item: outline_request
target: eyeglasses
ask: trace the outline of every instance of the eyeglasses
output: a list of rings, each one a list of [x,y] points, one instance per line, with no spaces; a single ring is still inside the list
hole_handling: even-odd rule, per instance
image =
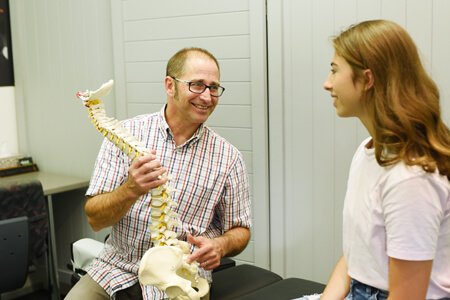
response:
[[[197,81],[192,82],[179,79],[175,77],[171,76],[172,79],[189,84],[189,91],[190,91],[197,94],[201,94],[208,88],[209,88],[211,96],[218,97],[220,97],[223,93],[225,89],[225,88],[219,85],[207,85],[201,82]]]

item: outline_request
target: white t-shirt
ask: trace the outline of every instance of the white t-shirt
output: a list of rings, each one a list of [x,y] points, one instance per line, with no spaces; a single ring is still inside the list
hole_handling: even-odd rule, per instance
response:
[[[430,282],[427,294],[427,299],[436,299],[450,296],[450,184],[446,177],[441,175],[437,172],[431,174],[423,171],[421,167],[415,166],[408,166],[402,162],[386,167],[379,166],[376,160],[374,149],[368,149],[364,146],[370,141],[370,137],[360,145],[353,158],[350,171],[344,207],[343,238],[344,255],[349,269],[349,276],[365,284],[388,291],[388,269],[389,257],[398,259],[415,261],[434,260]]]

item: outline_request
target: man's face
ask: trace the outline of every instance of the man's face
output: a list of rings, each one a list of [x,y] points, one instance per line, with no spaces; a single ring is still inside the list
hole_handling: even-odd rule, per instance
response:
[[[200,124],[205,122],[209,116],[214,110],[218,102],[218,97],[211,96],[208,88],[201,94],[192,93],[189,89],[189,84],[184,82],[178,81],[176,84],[174,94],[174,98],[171,104],[171,110],[176,121],[187,125]],[[219,71],[215,62],[210,58],[203,56],[195,56],[188,58],[186,64],[186,72],[179,79],[192,82],[201,82],[207,85],[219,85]],[[175,85],[175,79],[173,79],[173,84]]]

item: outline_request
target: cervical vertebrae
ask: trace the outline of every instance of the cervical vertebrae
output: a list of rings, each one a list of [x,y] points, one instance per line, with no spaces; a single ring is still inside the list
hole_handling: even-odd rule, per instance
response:
[[[206,280],[198,275],[198,267],[196,262],[186,263],[186,259],[190,252],[188,243],[177,239],[177,234],[171,229],[179,225],[176,214],[173,210],[178,204],[172,200],[172,195],[176,190],[170,186],[171,176],[169,175],[166,183],[151,190],[151,239],[155,247],[149,249],[144,255],[141,261],[138,274],[140,282],[145,285],[152,285],[165,292],[172,299],[179,300],[186,299],[197,300],[206,295],[210,289]],[[83,100],[83,104],[89,108],[89,117],[92,117],[92,122],[100,132],[120,149],[132,160],[147,154],[151,154],[150,150],[141,142],[129,132],[122,128],[118,120],[106,116],[103,102],[99,99],[108,95],[113,86],[114,82],[110,80],[95,91],[78,92],[77,97]]]

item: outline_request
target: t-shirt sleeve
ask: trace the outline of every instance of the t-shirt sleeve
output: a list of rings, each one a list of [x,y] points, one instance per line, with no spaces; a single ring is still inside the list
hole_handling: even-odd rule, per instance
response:
[[[405,260],[417,261],[430,260],[434,259],[436,251],[439,234],[440,224],[444,214],[444,210],[440,200],[442,196],[440,187],[434,183],[425,175],[415,177],[399,183],[386,192],[383,198],[383,209],[385,218],[387,253],[389,257]]]

